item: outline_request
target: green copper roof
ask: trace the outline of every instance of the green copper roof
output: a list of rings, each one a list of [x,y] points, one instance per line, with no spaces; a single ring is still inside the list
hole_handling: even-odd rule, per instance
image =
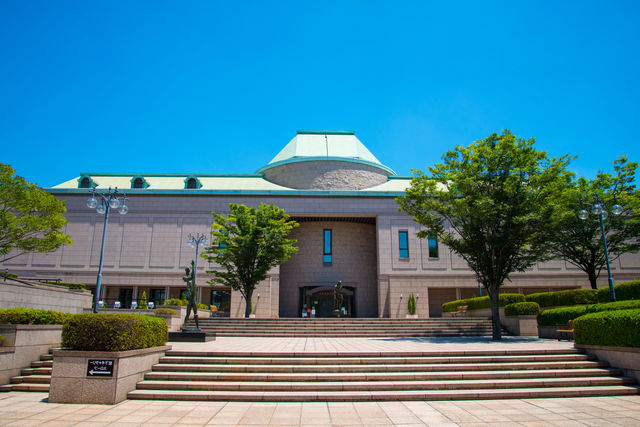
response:
[[[343,161],[364,164],[378,168],[390,175],[396,175],[393,170],[381,164],[378,160],[356,137],[354,131],[297,131],[296,135],[267,166],[263,167],[256,172],[260,173],[277,166],[292,163],[308,161],[321,161],[326,160]]]

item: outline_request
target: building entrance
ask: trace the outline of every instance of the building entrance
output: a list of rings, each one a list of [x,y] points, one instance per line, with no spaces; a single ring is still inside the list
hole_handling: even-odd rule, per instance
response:
[[[308,286],[300,288],[299,317],[322,318],[338,317],[334,314],[334,286]],[[342,292],[343,298],[340,310],[340,317],[356,317],[354,310],[356,288],[343,285]]]

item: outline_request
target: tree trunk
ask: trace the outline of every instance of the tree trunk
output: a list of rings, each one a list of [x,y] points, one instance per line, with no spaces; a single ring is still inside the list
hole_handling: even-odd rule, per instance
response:
[[[590,284],[592,289],[598,289],[597,284],[597,277],[595,273],[595,271],[587,271]]]
[[[498,289],[489,291],[489,294],[491,302],[492,322],[492,333],[493,340],[501,340],[501,325],[499,307],[499,293]]]
[[[253,291],[251,291],[247,293],[247,296],[245,301],[246,303],[245,316],[243,317],[248,318],[249,318],[251,305],[251,300]]]

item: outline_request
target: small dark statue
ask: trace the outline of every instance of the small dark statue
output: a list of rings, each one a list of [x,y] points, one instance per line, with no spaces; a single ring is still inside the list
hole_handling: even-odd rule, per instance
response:
[[[188,302],[186,315],[184,321],[182,328],[186,329],[188,319],[190,315],[192,308],[193,310],[196,327],[199,331],[198,317],[197,310],[197,290],[194,278],[194,262],[192,259],[191,265],[191,269],[185,267],[185,275],[182,279],[187,285],[187,289],[185,293],[185,296]]]
[[[340,280],[334,287],[334,311],[340,311],[342,308],[343,297],[342,288],[342,283]]]

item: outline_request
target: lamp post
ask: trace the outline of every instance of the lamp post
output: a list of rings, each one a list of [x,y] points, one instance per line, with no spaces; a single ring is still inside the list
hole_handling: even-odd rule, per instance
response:
[[[196,249],[196,254],[193,275],[194,280],[194,284],[196,284],[197,273],[198,253],[199,249],[199,245],[206,247],[207,245],[206,236],[199,233],[197,233],[195,237],[189,234],[187,241],[189,246]],[[196,287],[197,290],[197,284]]]
[[[615,197],[606,201],[601,201],[597,192],[594,196],[594,204],[583,203],[581,199],[580,205],[581,209],[578,213],[578,217],[583,220],[587,219],[589,215],[588,211],[584,209],[584,205],[590,206],[593,214],[598,215],[604,247],[608,277],[608,281],[612,303],[616,301],[613,281],[611,272],[608,249],[604,224],[604,219],[608,218],[608,213],[604,209],[607,203],[613,202],[614,204],[611,208],[611,212],[616,216],[622,213],[623,209],[617,202]]]
[[[103,262],[103,258],[109,214],[111,208],[117,209],[119,213],[123,215],[127,213],[129,209],[125,203],[128,198],[126,197],[126,193],[123,193],[122,202],[117,198],[118,191],[117,187],[112,191],[111,186],[106,195],[96,192],[95,188],[91,190],[92,196],[85,202],[90,209],[96,209],[97,213],[104,214],[104,222],[100,256],[99,267],[97,278],[93,312],[98,314],[101,286]],[[101,198],[100,202],[95,198],[96,194]]]

